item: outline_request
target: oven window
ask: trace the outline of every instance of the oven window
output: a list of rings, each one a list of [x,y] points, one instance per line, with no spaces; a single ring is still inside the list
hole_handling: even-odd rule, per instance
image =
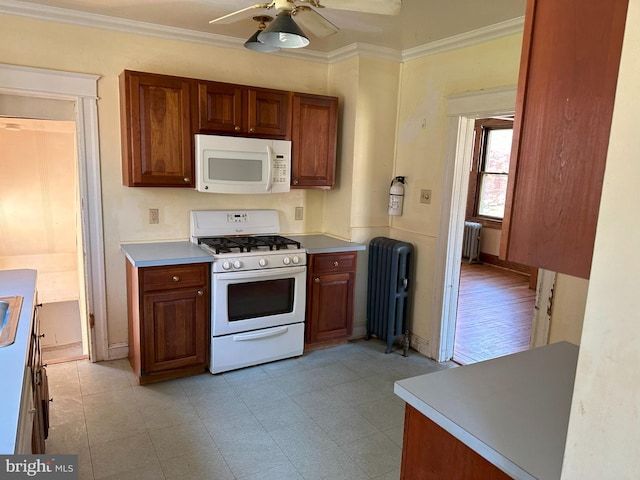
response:
[[[295,278],[282,279],[232,284],[228,285],[228,318],[230,322],[258,317],[269,316],[293,312]]]

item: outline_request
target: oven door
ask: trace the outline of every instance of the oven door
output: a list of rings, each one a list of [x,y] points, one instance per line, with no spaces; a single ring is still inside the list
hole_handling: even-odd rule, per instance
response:
[[[305,318],[306,266],[297,266],[254,271],[228,272],[213,274],[212,301],[212,336],[217,336],[303,322]]]

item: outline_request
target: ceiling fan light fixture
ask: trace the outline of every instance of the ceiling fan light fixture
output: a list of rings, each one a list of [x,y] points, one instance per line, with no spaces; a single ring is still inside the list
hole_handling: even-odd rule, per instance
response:
[[[281,11],[267,28],[258,34],[257,39],[268,46],[280,48],[302,48],[309,45],[309,40],[304,33],[291,17],[290,11]]]
[[[267,45],[258,40],[258,35],[265,29],[268,22],[272,21],[272,17],[265,15],[252,17],[254,21],[259,22],[258,30],[244,43],[244,47],[257,52],[266,53],[276,52],[280,48]]]

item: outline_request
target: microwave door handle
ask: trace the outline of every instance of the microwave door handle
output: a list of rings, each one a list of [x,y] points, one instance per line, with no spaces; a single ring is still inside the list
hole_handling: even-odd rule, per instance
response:
[[[267,145],[268,165],[267,179],[266,190],[268,193],[271,189],[272,179],[272,166],[274,159],[274,155],[272,147],[269,145]]]

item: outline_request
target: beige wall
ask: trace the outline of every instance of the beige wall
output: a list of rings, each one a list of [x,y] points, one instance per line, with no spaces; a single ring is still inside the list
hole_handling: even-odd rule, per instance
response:
[[[640,81],[640,0],[630,0],[613,117],[586,309],[562,474],[562,479],[636,479],[640,470],[640,457],[637,452],[640,436],[639,420],[640,412],[640,337],[638,299],[640,282],[640,224],[638,220],[638,207],[640,203],[640,137],[637,133],[637,120],[640,115],[640,97],[637,92]]]

